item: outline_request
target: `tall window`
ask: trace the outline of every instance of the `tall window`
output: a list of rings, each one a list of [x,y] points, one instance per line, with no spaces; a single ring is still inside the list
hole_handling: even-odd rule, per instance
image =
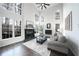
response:
[[[15,13],[17,13],[21,15],[22,11],[22,4],[21,3],[19,4],[15,4]]]
[[[44,25],[44,17],[36,14],[35,17],[35,31],[39,33],[43,33]]]
[[[60,28],[60,24],[55,24],[55,31],[58,32]]]
[[[2,39],[8,38],[12,37],[12,32],[13,34],[12,29],[12,19],[5,17],[3,17],[2,24]]]
[[[15,32],[14,36],[16,37],[21,36],[21,21],[15,21],[14,32]]]
[[[7,10],[17,13],[21,15],[22,13],[22,4],[20,3],[2,3],[1,6]]]
[[[60,19],[60,11],[58,9],[55,14],[55,19],[58,20]]]

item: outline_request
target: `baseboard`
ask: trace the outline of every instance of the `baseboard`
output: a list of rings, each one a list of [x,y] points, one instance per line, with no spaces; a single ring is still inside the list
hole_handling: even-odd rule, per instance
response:
[[[18,41],[20,42],[16,42],[5,46],[0,47],[1,48],[3,48],[9,46],[15,45],[21,43],[23,43],[23,41]]]

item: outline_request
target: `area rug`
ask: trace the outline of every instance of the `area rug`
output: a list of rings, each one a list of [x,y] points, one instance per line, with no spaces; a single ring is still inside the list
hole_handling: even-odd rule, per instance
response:
[[[50,54],[50,52],[47,48],[47,41],[46,41],[42,44],[37,43],[36,40],[37,39],[32,39],[34,40],[31,40],[27,42],[26,42],[22,44],[33,50],[34,51],[35,51],[41,55],[42,56],[49,56]]]

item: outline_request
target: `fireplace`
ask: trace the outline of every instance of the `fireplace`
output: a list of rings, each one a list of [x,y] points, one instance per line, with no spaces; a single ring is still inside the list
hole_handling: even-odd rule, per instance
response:
[[[48,35],[52,35],[52,30],[45,30],[45,34]]]
[[[34,29],[25,29],[25,40],[23,41],[28,41],[34,38],[34,33],[35,33]]]

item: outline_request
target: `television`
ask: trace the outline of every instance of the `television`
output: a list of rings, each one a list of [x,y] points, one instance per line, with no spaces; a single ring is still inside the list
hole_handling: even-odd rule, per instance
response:
[[[45,34],[50,35],[52,35],[52,30],[45,30]]]

